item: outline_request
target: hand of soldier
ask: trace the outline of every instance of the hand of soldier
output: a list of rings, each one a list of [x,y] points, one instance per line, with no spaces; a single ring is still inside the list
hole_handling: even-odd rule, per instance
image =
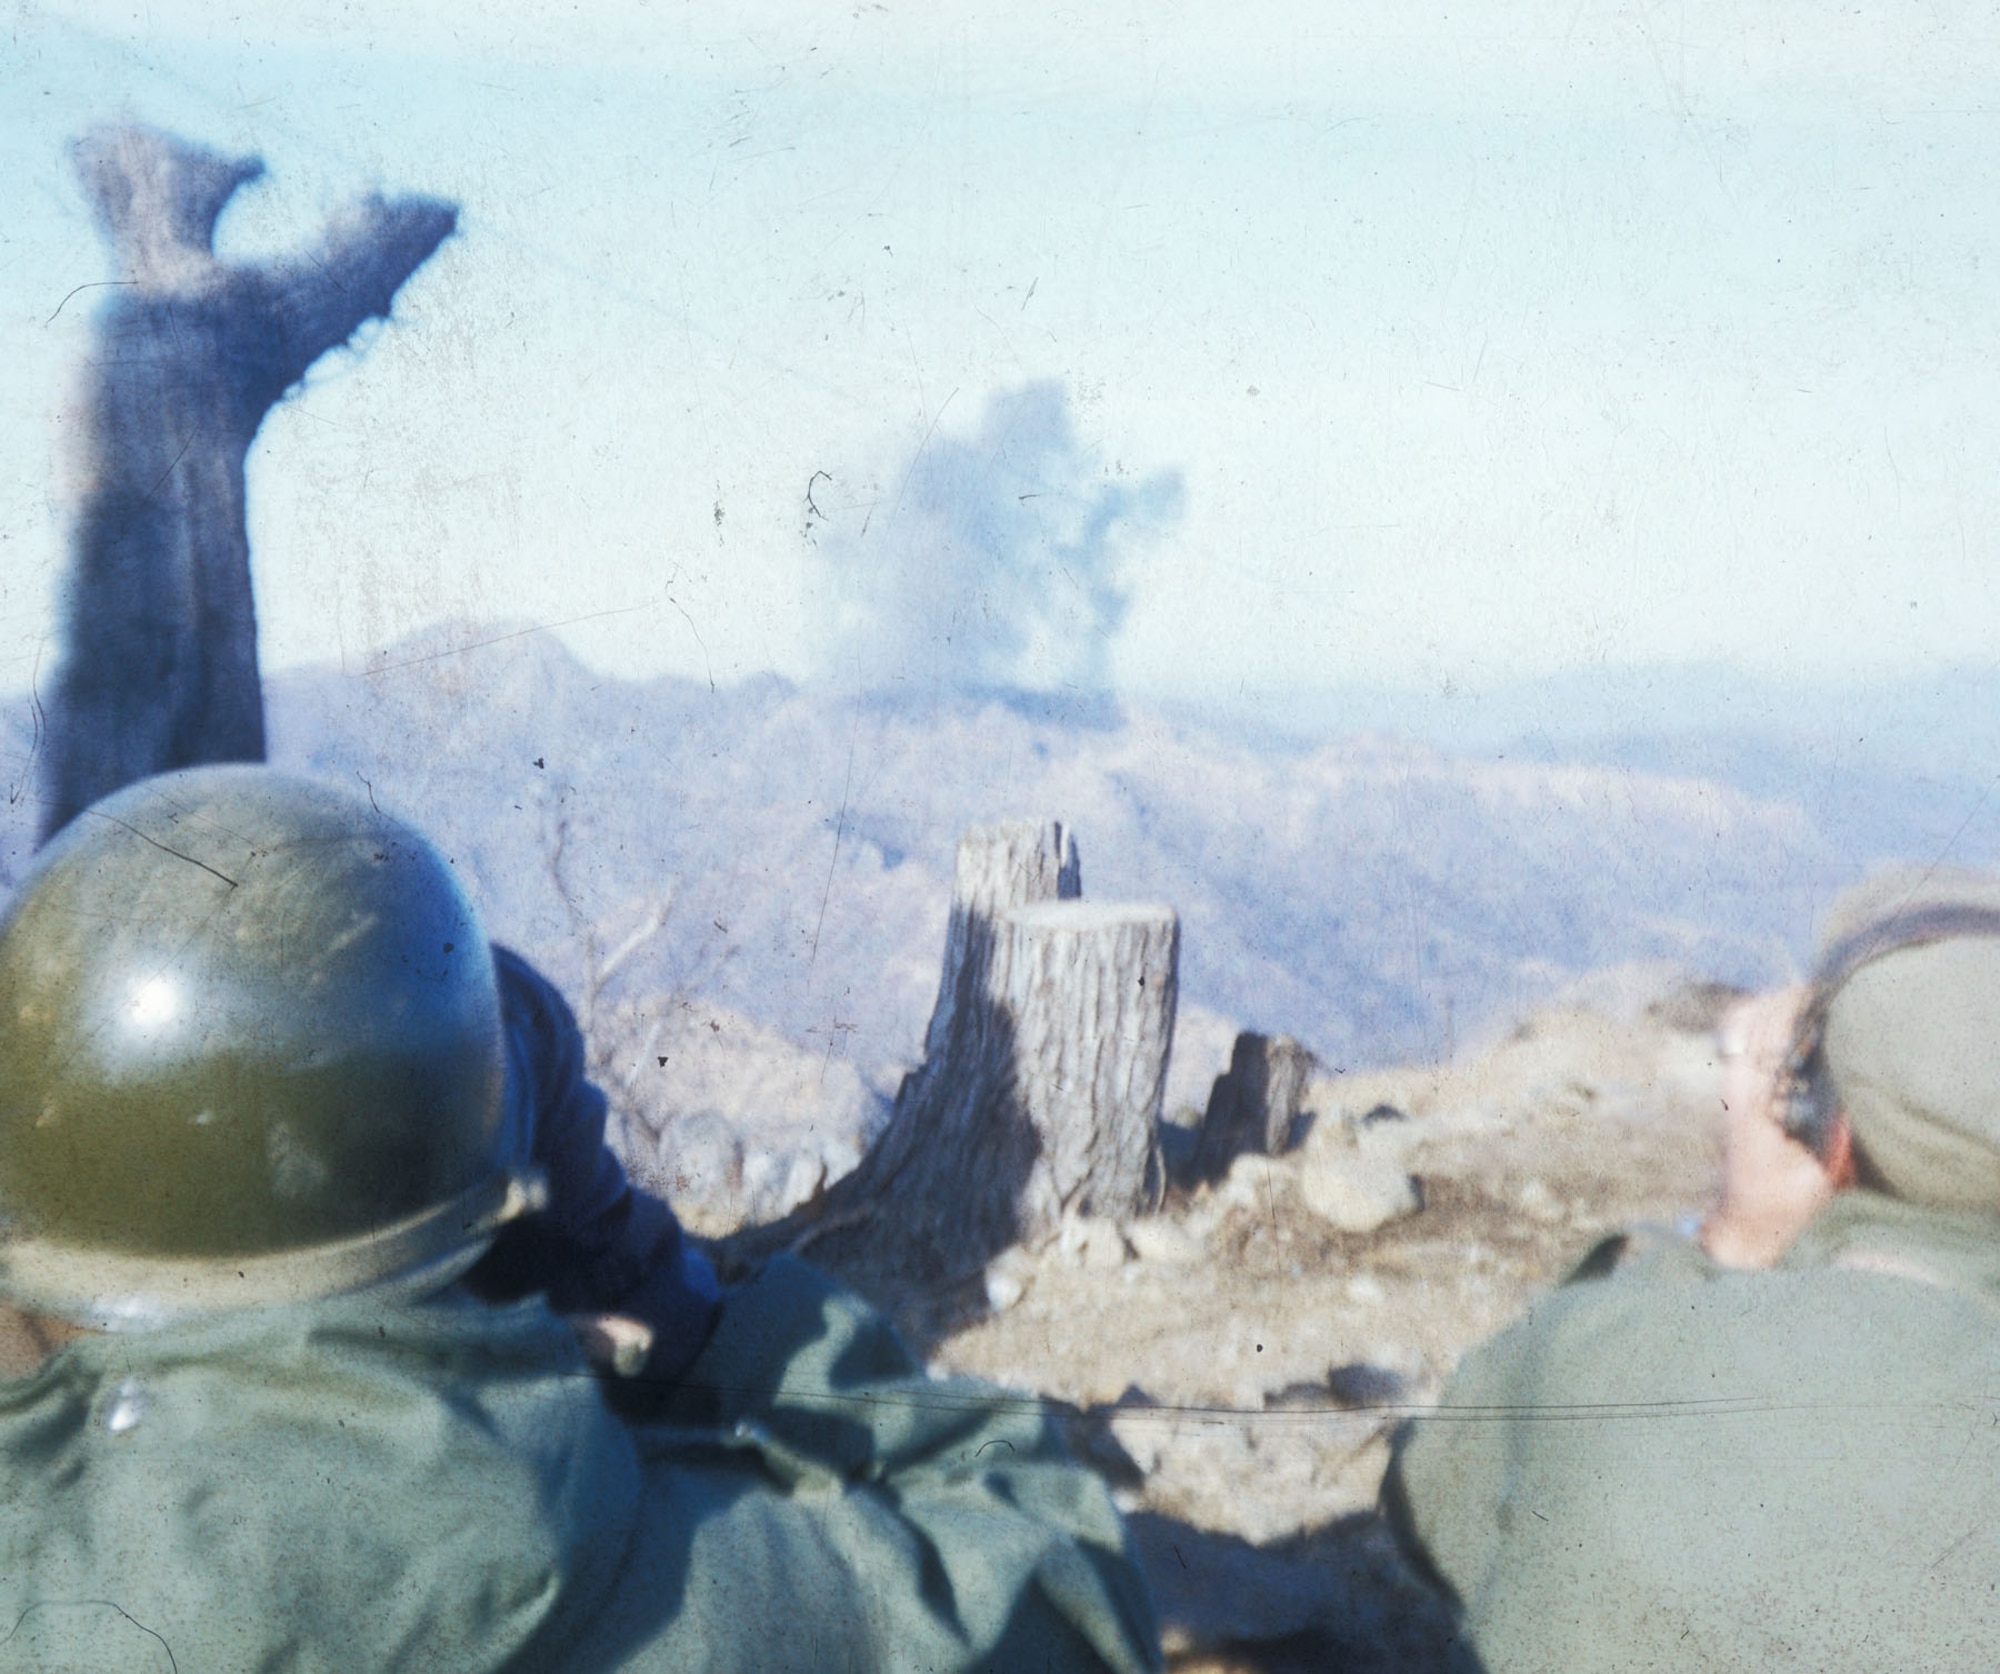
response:
[[[85,1328],[52,1316],[34,1313],[12,1305],[0,1304],[0,1380],[28,1376],[39,1368],[56,1349],[85,1332]]]
[[[629,1378],[637,1376],[646,1369],[655,1345],[655,1331],[642,1320],[619,1314],[571,1315],[568,1321],[593,1369],[603,1375]]]
[[[1778,1083],[1808,989],[1801,985],[1753,996],[1731,1009],[1717,1035],[1724,1068],[1725,1158],[1722,1202],[1703,1224],[1700,1241],[1711,1258],[1725,1266],[1759,1269],[1774,1264],[1832,1197],[1836,1185],[1826,1166],[1807,1147],[1784,1132]]]

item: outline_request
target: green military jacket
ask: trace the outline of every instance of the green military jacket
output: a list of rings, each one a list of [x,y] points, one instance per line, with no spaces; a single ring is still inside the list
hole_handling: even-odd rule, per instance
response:
[[[1773,1272],[1725,1271],[1687,1245],[1662,1239],[1602,1277],[1580,1278],[1540,1300],[1525,1320],[1467,1359],[1435,1412],[1400,1435],[1383,1504],[1405,1547],[1451,1590],[1462,1612],[1462,1664],[1498,1674],[1630,1670],[1989,1670],[2000,1668],[2000,1219],[1925,1210],[1858,1191],[1837,1198]]]
[[[630,1420],[613,1413],[566,1326],[535,1302],[499,1309],[460,1299],[400,1308],[362,1298],[223,1316],[155,1333],[79,1338],[30,1376],[0,1386],[0,1670],[211,1673],[258,1670],[479,1674],[503,1670],[619,1671],[1146,1670],[1158,1667],[1151,1607],[1104,1487],[1065,1457],[1038,1406],[978,1383],[928,1379],[887,1324],[803,1263],[782,1261],[729,1298],[714,1337],[687,1376]]]

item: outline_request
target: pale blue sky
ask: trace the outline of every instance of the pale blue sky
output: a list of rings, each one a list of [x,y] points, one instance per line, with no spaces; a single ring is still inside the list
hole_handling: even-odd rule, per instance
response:
[[[1724,660],[1763,676],[1906,672],[2000,644],[2000,25],[1949,0],[1825,9],[1751,4],[1011,5],[398,5],[307,0],[254,20],[193,0],[0,0],[0,365],[0,680],[13,685],[45,648],[62,533],[50,435],[66,372],[87,350],[88,282],[110,276],[62,153],[89,121],[128,112],[271,165],[224,220],[226,252],[285,246],[369,186],[456,197],[464,222],[361,356],[334,356],[267,424],[252,465],[252,532],[268,663],[366,662],[385,641],[446,615],[556,622],[583,656],[618,673],[806,674],[820,658],[839,542],[864,539],[926,436],[971,436],[994,392],[1059,380],[1088,466],[1110,482],[1180,473],[1180,519],[1120,555],[1132,602],[1109,662],[1126,691],[1210,696],[1377,680],[1439,693],[1591,664]]]

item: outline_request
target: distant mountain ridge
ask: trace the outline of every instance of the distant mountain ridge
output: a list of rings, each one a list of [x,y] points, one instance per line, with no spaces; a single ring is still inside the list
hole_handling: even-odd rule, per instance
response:
[[[355,785],[426,827],[470,878],[494,932],[540,958],[573,993],[698,995],[776,1030],[801,1048],[853,1064],[882,1093],[915,1055],[935,989],[956,839],[965,826],[1015,815],[1062,817],[1079,834],[1086,896],[1167,899],[1183,914],[1183,998],[1242,1024],[1295,1034],[1342,1068],[1445,1054],[1594,970],[1663,960],[1724,982],[1768,981],[1807,956],[1817,920],[1839,886],[1881,860],[1925,858],[1951,838],[1954,858],[1978,863],[2000,853],[2000,829],[1971,782],[1830,758],[1796,742],[1704,734],[1464,756],[1374,733],[1306,744],[1249,738],[1143,709],[981,699],[837,698],[769,676],[724,689],[676,678],[630,683],[592,673],[548,634],[458,625],[425,633],[378,660],[374,674],[300,671],[267,682],[274,759]],[[0,844],[12,865],[24,858],[34,719],[25,701],[9,707],[11,810],[0,810]]]
[[[1242,694],[1200,715],[1211,731],[1293,743],[1375,730],[1430,743],[1457,755],[1538,754],[1571,758],[1598,745],[1632,738],[1761,740],[1831,756],[1854,766],[1979,779],[2000,772],[2000,665],[1950,664],[1893,676],[1853,673],[1817,681],[1787,682],[1755,676],[1718,662],[1577,669],[1475,689],[1387,689],[1354,685]],[[1161,706],[1178,717],[1196,712],[1171,701]]]

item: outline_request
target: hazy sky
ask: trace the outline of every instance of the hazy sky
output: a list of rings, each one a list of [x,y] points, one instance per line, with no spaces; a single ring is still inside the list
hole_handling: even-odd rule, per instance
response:
[[[1954,0],[1833,7],[1510,0],[1361,4],[713,4],[297,0],[238,16],[213,0],[0,2],[0,682],[13,686],[45,652],[62,525],[51,461],[52,414],[89,342],[90,282],[111,277],[63,152],[90,122],[128,113],[270,165],[223,220],[226,255],[288,247],[361,190],[433,191],[463,204],[462,232],[407,288],[392,325],[330,360],[267,423],[252,461],[252,535],[268,664],[367,660],[387,640],[446,615],[555,622],[583,656],[619,673],[808,673],[851,640],[856,574],[923,585],[912,520],[934,449],[972,458],[1025,401],[1067,449],[1049,468],[1071,507],[1146,505],[1148,515],[1105,525],[1091,576],[1065,578],[1061,529],[986,558],[1041,567],[1025,590],[960,589],[996,611],[1018,594],[1054,620],[1074,579],[1077,616],[1016,633],[1019,678],[1050,683],[1102,666],[1128,691],[1210,695],[1380,680],[1439,692],[1588,664],[1723,659],[1761,675],[1900,672],[2000,645],[1995,513],[2000,421],[2000,21]],[[885,640],[950,666],[949,614],[933,609]],[[1075,651],[1079,622],[1115,627],[1107,660]]]

